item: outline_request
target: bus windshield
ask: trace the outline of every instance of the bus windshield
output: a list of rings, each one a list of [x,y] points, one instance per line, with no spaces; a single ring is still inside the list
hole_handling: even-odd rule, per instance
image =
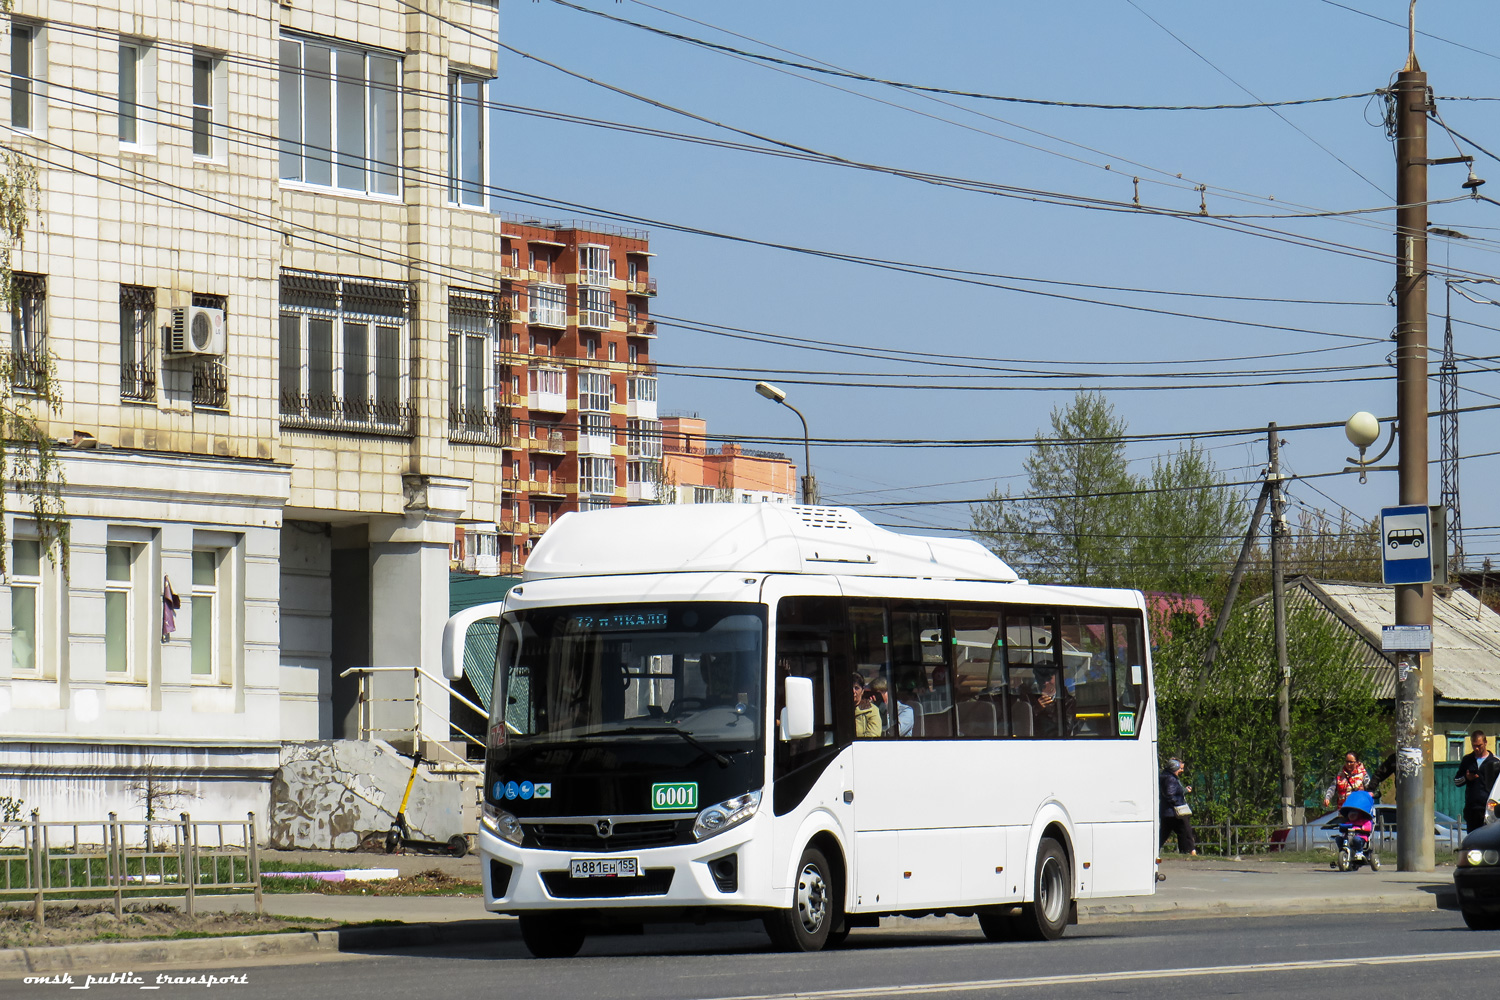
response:
[[[489,734],[490,748],[503,756],[507,746],[609,740],[659,740],[710,746],[715,755],[727,744],[758,745],[765,708],[764,649],[766,621],[765,608],[753,603],[625,604],[538,608],[509,612],[502,617]]]

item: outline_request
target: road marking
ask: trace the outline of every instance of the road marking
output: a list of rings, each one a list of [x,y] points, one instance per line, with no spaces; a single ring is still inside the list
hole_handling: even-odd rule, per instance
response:
[[[1080,985],[1127,981],[1160,980],[1252,973],[1282,973],[1490,959],[1500,959],[1500,950],[1416,954],[1201,967],[1139,970],[1006,979],[979,980],[764,994],[719,997],[711,1000],[845,1000],[883,996]]]

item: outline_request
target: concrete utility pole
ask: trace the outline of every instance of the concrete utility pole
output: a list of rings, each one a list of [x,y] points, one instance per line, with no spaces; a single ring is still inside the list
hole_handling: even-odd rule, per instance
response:
[[[1267,485],[1271,492],[1271,520],[1270,533],[1274,635],[1279,678],[1277,691],[1278,727],[1281,773],[1282,822],[1288,828],[1300,824],[1294,815],[1296,807],[1290,726],[1290,673],[1287,643],[1284,584],[1285,501],[1281,485],[1282,478],[1279,468],[1279,438],[1276,422],[1268,424],[1268,445],[1269,461]]]
[[[1399,504],[1428,506],[1427,207],[1427,117],[1429,94],[1426,74],[1421,71],[1414,50],[1415,0],[1411,0],[1409,57],[1394,86],[1397,223],[1396,338]],[[1433,729],[1432,654],[1408,653],[1398,668],[1396,735],[1397,775],[1398,870],[1427,872],[1434,870],[1432,733]],[[1395,586],[1395,625],[1432,625],[1431,584]]]

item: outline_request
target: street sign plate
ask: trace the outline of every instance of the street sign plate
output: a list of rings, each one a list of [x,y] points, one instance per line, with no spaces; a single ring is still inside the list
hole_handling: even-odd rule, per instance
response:
[[[1404,651],[1430,653],[1432,649],[1432,630],[1430,625],[1382,625],[1382,651]]]
[[[1432,579],[1432,534],[1429,508],[1424,504],[1382,508],[1380,537],[1383,557],[1383,582],[1389,585],[1430,583]]]

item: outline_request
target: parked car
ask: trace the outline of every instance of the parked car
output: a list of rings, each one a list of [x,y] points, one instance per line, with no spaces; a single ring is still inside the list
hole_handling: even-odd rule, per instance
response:
[[[1459,906],[1467,926],[1476,930],[1500,930],[1500,823],[1482,827],[1466,837],[1460,846],[1454,877]]]
[[[1337,832],[1340,821],[1339,812],[1333,811],[1299,826],[1272,831],[1271,840],[1272,849],[1305,850],[1320,848],[1333,849],[1333,837]],[[1385,843],[1395,843],[1397,827],[1396,805],[1388,803],[1377,804],[1374,818],[1377,850]],[[1440,812],[1434,812],[1434,836],[1439,845],[1456,844],[1461,834],[1461,821]]]

